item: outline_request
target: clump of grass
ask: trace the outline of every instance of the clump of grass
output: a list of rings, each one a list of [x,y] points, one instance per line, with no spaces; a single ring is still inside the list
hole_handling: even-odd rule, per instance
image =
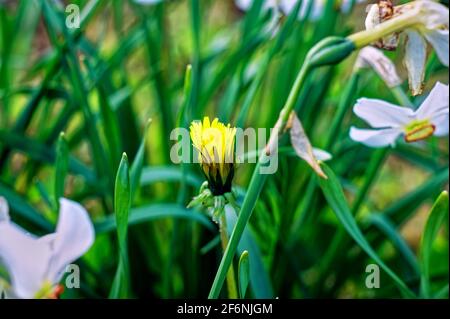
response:
[[[345,37],[359,30],[354,21],[361,16],[339,12],[329,0],[320,19],[298,18],[300,3],[274,26],[272,13],[264,10],[259,0],[246,13],[237,9],[232,1],[165,1],[146,6],[130,1],[74,1],[81,9],[81,28],[69,29],[64,25],[68,14],[49,0],[0,3],[0,195],[8,200],[13,220],[36,235],[52,231],[59,197],[69,197],[88,208],[96,229],[96,240],[91,250],[78,261],[83,281],[81,289],[66,291],[61,297],[143,297],[147,298],[226,297],[231,292],[222,287],[230,266],[234,268],[232,296],[259,298],[339,298],[353,286],[353,296],[387,298],[405,297],[448,298],[448,223],[444,227],[449,195],[442,192],[448,181],[448,141],[432,137],[419,143],[399,142],[395,148],[372,149],[349,139],[348,130],[358,119],[352,115],[352,106],[360,96],[376,98],[411,107],[419,106],[424,96],[411,97],[406,82],[390,89],[375,72],[353,68],[356,46]],[[171,130],[187,126],[206,115],[238,127],[272,127],[281,122],[278,173],[261,176],[257,170],[267,155],[255,164],[244,163],[236,170],[233,186],[239,211],[225,209],[226,231],[230,237],[223,253],[218,226],[200,208],[185,208],[205,179],[197,164],[175,164],[170,160]],[[296,112],[312,145],[322,147],[334,156],[327,164],[320,164],[328,179],[317,176],[298,156],[282,134],[292,110]],[[419,251],[414,251],[405,241],[399,230],[422,206],[435,203],[424,228]],[[406,193],[404,184],[377,178],[383,169],[399,158],[407,164],[398,166],[420,180],[425,173],[430,177]],[[437,78],[447,83],[448,71],[433,54],[427,65],[427,92]],[[381,267],[382,285],[378,290],[365,287],[366,265],[374,263]],[[216,12],[227,12],[226,16],[216,20]],[[379,199],[395,197],[388,205]],[[386,245],[393,245],[393,253],[386,253]],[[388,196],[373,196],[386,190]]]

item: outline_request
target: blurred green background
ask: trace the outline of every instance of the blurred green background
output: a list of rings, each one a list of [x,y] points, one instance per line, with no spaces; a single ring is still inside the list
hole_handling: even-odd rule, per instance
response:
[[[80,290],[66,290],[63,297],[108,297],[117,267],[119,252],[114,222],[114,182],[122,154],[126,152],[131,163],[142,161],[142,175],[137,172],[128,232],[128,252],[130,269],[128,297],[151,298],[190,298],[207,296],[222,256],[217,227],[204,212],[185,208],[204,179],[197,164],[175,165],[170,160],[171,130],[207,115],[239,127],[273,127],[308,49],[324,37],[332,35],[345,36],[364,28],[365,4],[358,5],[348,14],[341,13],[335,1],[328,1],[319,20],[281,16],[278,28],[273,26],[273,12],[259,9],[257,5],[247,12],[239,10],[232,0],[176,0],[147,5],[115,0],[69,1],[81,7],[81,29],[65,28],[67,1],[28,0],[24,1],[0,1],[0,195],[8,199],[14,221],[37,235],[52,231],[57,218],[58,181],[63,179],[63,195],[81,203],[89,212],[96,226],[96,241],[90,251],[77,262],[81,266],[82,286]],[[376,150],[351,141],[348,136],[349,125],[363,125],[352,113],[352,106],[358,97],[378,98],[399,104],[390,90],[372,70],[353,73],[355,54],[338,65],[315,70],[306,83],[296,103],[297,112],[313,145],[328,150],[334,157],[328,164],[339,178],[353,214],[365,237],[379,255],[414,292],[419,292],[420,273],[419,258],[421,236],[432,205],[441,191],[448,187],[448,138],[434,138],[411,145],[400,141],[396,148]],[[279,157],[279,171],[268,178],[239,249],[249,251],[251,282],[247,297],[314,298],[396,298],[402,296],[389,277],[381,272],[381,289],[369,289],[365,287],[366,266],[374,262],[347,234],[327,203],[310,168],[296,157],[290,146],[285,146]],[[448,218],[433,245],[430,280],[433,297],[448,297]],[[430,52],[425,91],[429,92],[437,80],[448,84],[448,69]],[[69,160],[67,176],[57,175],[58,137],[63,130],[68,148]],[[234,183],[242,201],[254,164],[243,164],[238,168]],[[406,79],[400,49],[386,54],[397,63],[402,78]],[[188,93],[183,90],[186,67],[192,65],[191,87]],[[344,110],[344,117],[332,131],[331,126],[339,108]],[[410,99],[418,106],[427,94]],[[151,118],[152,122],[145,134],[146,123]],[[406,93],[409,88],[405,79],[403,88]]]

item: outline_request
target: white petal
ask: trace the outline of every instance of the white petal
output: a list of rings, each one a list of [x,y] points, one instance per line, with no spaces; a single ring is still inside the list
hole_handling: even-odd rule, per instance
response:
[[[443,109],[448,111],[449,107],[449,86],[441,83],[437,82],[427,97],[422,103],[415,113],[416,118],[420,120],[421,119],[431,119],[434,114],[441,113]]]
[[[379,6],[376,4],[372,4],[374,5],[369,5],[367,8],[367,15],[365,21],[365,26],[367,30],[370,30],[374,28],[379,24],[381,23],[380,18],[379,10]]]
[[[449,30],[443,30],[437,29],[439,30],[434,30],[423,33],[427,40],[433,47],[438,57],[442,64],[448,67],[449,65]]]
[[[314,154],[314,152],[308,137],[305,132],[301,123],[294,110],[292,112],[289,119],[291,126],[289,133],[291,138],[291,143],[297,155],[308,163],[311,167],[317,174],[323,178],[327,178],[326,174],[323,171],[317,159]]]
[[[358,100],[353,110],[355,114],[367,122],[371,126],[375,128],[399,127],[405,125],[412,119],[413,113],[411,109],[394,105],[381,100],[363,98]]]
[[[420,11],[417,17],[420,21],[426,28],[431,30],[436,29],[443,27],[448,27],[449,23],[449,8],[442,4],[437,1],[429,0],[421,0],[419,1],[413,1],[404,5],[406,6],[410,5],[417,8]]]
[[[62,274],[66,266],[80,257],[90,248],[94,241],[94,230],[93,225],[86,210],[78,203],[62,198],[60,200],[60,209],[57,227],[53,241],[53,256],[49,271],[49,276],[55,283],[59,281]]]
[[[448,111],[445,113],[443,113],[433,118],[432,121],[435,126],[435,130],[434,135],[437,136],[445,136],[449,134],[449,113]]]
[[[383,79],[387,86],[392,88],[401,84],[402,82],[397,72],[395,64],[387,57],[384,54],[381,50],[371,46],[365,46],[359,53],[357,59],[355,63],[355,69],[370,67]]]
[[[14,292],[19,298],[33,298],[42,287],[47,278],[46,274],[51,256],[50,246],[47,243],[36,238],[27,233],[16,225],[12,223],[4,222],[0,222],[0,258],[8,270]]]
[[[405,52],[404,63],[407,70],[408,71],[409,85],[413,95],[417,95],[422,93],[425,70],[426,57],[427,53],[426,50],[427,46],[425,41],[423,37],[417,32],[411,29],[405,31],[407,35],[407,39],[405,48]]]
[[[375,147],[373,148],[382,147],[393,145],[395,141],[399,136],[402,133],[400,129],[393,129],[395,128],[387,129],[372,130],[368,129],[359,129],[352,126],[350,130],[350,135],[351,139],[355,141],[360,142],[370,147]]]
[[[328,152],[324,150],[317,148],[313,148],[313,153],[317,160],[322,161],[327,161],[332,159],[332,155]]]
[[[7,202],[5,198],[0,196],[0,222],[8,222],[10,221],[9,212],[9,207]]]

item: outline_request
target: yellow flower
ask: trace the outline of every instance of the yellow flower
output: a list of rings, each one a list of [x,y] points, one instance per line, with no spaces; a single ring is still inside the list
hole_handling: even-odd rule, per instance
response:
[[[214,195],[221,195],[231,191],[231,182],[234,175],[234,149],[236,129],[222,123],[216,117],[211,123],[209,117],[204,117],[203,122],[199,121],[192,121],[190,128],[190,135],[194,146],[199,152],[199,160],[202,170],[208,181],[209,187]]]

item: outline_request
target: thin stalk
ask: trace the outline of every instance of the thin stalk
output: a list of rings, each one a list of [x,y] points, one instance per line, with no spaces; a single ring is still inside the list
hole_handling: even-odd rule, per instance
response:
[[[257,200],[266,180],[267,175],[258,174],[261,167],[261,158],[266,156],[263,155],[257,163],[246,195],[237,221],[232,233],[228,244],[225,250],[208,297],[210,299],[217,299],[225,279],[226,275],[230,266],[237,247],[245,227],[249,220]]]
[[[418,13],[416,9],[414,11],[400,15],[397,17],[390,20],[384,22],[378,25],[374,28],[369,30],[365,30],[348,36],[348,39],[352,41],[356,46],[357,48],[361,48],[370,44],[381,38],[393,33],[401,31],[407,28],[416,26],[421,24],[418,20],[419,15],[424,13]]]
[[[238,295],[237,294],[237,289],[235,279],[234,268],[235,267],[231,266],[228,271],[227,276],[227,282],[228,294],[230,299],[237,299]],[[221,217],[220,224],[220,236],[222,247],[224,251],[227,247],[229,241],[227,231],[227,226],[225,212],[223,212]]]

